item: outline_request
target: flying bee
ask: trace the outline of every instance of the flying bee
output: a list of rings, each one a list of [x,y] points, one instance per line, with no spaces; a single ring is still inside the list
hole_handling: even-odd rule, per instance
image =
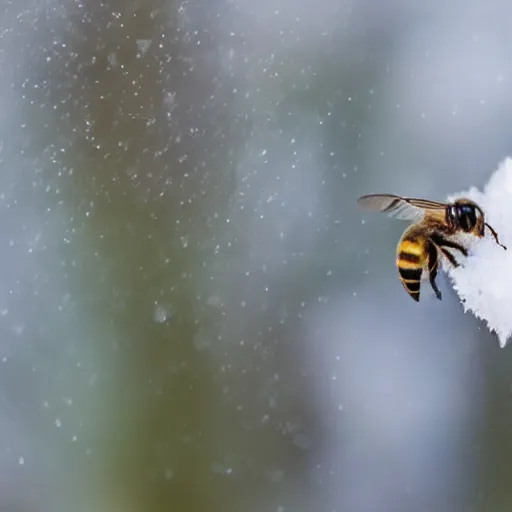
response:
[[[467,258],[468,253],[465,247],[454,239],[454,235],[461,233],[471,234],[480,238],[484,236],[485,226],[491,232],[497,244],[506,250],[505,246],[500,243],[496,231],[487,223],[482,209],[475,202],[464,198],[458,199],[452,203],[432,201],[418,198],[409,198],[388,194],[364,195],[358,199],[358,204],[367,210],[386,213],[400,219],[414,221],[403,234],[397,246],[396,263],[401,281],[405,289],[416,302],[420,299],[420,282],[424,271],[428,273],[430,284],[438,299],[443,299],[436,283],[440,255],[444,256],[451,265],[458,268],[459,264],[451,251],[457,251]]]

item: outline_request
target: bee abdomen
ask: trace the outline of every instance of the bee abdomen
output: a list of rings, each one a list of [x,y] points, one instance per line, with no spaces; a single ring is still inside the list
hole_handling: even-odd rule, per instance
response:
[[[416,291],[414,285],[418,284],[418,291],[419,289],[419,284],[421,279],[422,273],[422,268],[416,269],[406,269],[399,267],[399,273],[402,280],[406,284],[409,289]]]
[[[416,269],[406,268],[402,268],[399,264],[398,268],[400,276],[402,283],[408,292],[414,300],[419,301],[420,289],[420,283],[423,270],[421,267]]]
[[[414,263],[418,265],[422,264],[421,263],[421,259],[419,255],[407,252],[402,251],[398,253],[398,258],[400,261],[404,261],[410,263]]]
[[[403,240],[400,245],[397,257],[397,265],[401,281],[406,290],[414,300],[419,301],[420,293],[420,285],[423,269],[424,250],[421,244],[414,240]]]

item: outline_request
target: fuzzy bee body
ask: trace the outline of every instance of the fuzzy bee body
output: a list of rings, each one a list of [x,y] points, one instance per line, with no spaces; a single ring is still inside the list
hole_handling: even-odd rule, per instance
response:
[[[397,247],[396,262],[400,279],[405,289],[414,300],[419,301],[420,295],[420,285],[422,278],[427,275],[430,279],[431,284],[437,297],[441,300],[441,293],[437,287],[435,279],[436,279],[439,266],[439,250],[432,238],[442,225],[436,226],[432,220],[429,226],[425,226],[425,224],[414,224],[405,231],[400,240]]]
[[[427,238],[418,233],[410,232],[408,230],[401,239],[397,248],[396,264],[398,269],[400,279],[403,285],[406,290],[414,300],[419,301],[420,293],[420,284],[425,268],[428,264],[429,245]]]
[[[452,203],[446,203],[414,198],[407,198],[389,194],[363,195],[358,201],[359,205],[368,210],[388,213],[389,215],[414,222],[403,234],[397,246],[396,263],[400,279],[407,293],[417,302],[420,297],[420,286],[423,275],[427,275],[431,285],[438,299],[442,299],[441,293],[437,286],[436,281],[441,256],[445,257],[452,266],[460,266],[452,251],[456,251],[464,256],[468,255],[466,248],[454,239],[456,234],[467,233],[479,237],[484,237],[485,226],[489,228],[497,243],[506,249],[499,241],[496,233],[492,227],[485,222],[482,209],[470,199],[459,199]]]

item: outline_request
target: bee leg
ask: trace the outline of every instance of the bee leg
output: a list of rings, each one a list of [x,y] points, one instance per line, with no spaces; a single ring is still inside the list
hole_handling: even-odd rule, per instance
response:
[[[466,257],[468,256],[468,251],[460,244],[451,240],[447,239],[440,235],[437,234],[433,236],[432,235],[432,239],[435,244],[441,248],[449,248],[454,249],[458,251]]]
[[[460,265],[456,260],[452,254],[446,249],[442,247],[439,248],[439,249],[442,253],[455,268],[459,267]]]
[[[431,286],[439,300],[442,300],[442,295],[436,283],[436,279],[438,271],[438,266],[439,262],[438,257],[438,249],[434,244],[430,244],[428,248],[428,263],[429,279]]]
[[[454,241],[448,239],[441,235],[437,233],[432,236],[431,240],[438,248],[441,252],[455,268],[460,266],[451,252],[447,250],[447,248],[454,249],[460,252],[463,256],[468,257],[468,252],[465,247],[458,243]]]

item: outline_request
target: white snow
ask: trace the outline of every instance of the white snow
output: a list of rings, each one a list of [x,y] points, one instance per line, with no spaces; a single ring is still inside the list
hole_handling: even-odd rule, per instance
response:
[[[471,311],[476,317],[485,321],[489,329],[497,334],[501,347],[504,347],[508,339],[512,334],[512,315],[511,311],[512,301],[512,158],[506,158],[492,175],[483,192],[474,187],[467,191],[452,195],[447,199],[451,201],[458,197],[467,197],[478,203],[485,213],[486,220],[497,232],[501,243],[507,247],[508,251],[497,245],[491,233],[486,229],[486,235],[482,240],[471,237],[469,258],[461,260],[462,265],[454,270],[444,262],[444,266],[464,306],[465,311]]]

